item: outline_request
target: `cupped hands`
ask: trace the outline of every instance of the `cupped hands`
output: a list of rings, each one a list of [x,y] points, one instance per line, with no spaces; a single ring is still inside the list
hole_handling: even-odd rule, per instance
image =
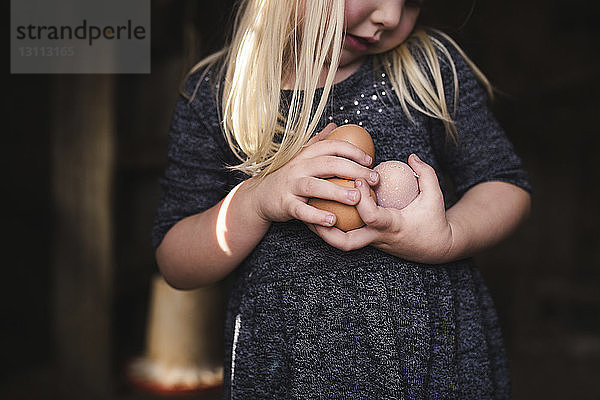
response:
[[[388,253],[408,260],[425,263],[439,263],[448,261],[452,251],[453,239],[452,227],[446,216],[443,195],[434,169],[414,155],[409,156],[408,163],[418,175],[420,193],[408,206],[400,210],[378,206],[370,196],[368,182],[363,178],[356,179],[355,186],[361,193],[360,200],[356,207],[366,226],[346,232],[334,227],[307,224],[310,229],[331,245],[345,251],[353,250],[370,245]]]
[[[332,200],[355,206],[361,199],[361,188],[344,188],[326,180],[326,178],[337,177],[354,180],[359,179],[371,185],[378,183],[379,175],[369,167],[373,160],[362,150],[348,142],[337,140],[326,140],[327,135],[337,127],[331,122],[319,133],[310,139],[298,154],[282,167],[265,177],[252,179],[253,202],[257,213],[266,222],[284,222],[295,218],[311,225],[330,227],[336,223],[336,217],[333,213],[318,209],[307,204],[308,200],[313,197]]]

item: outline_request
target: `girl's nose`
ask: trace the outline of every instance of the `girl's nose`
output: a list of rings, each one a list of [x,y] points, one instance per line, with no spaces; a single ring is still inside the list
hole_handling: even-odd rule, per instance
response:
[[[397,26],[400,20],[404,1],[400,0],[383,0],[379,1],[377,5],[371,14],[371,20],[374,24],[379,25],[386,29],[391,29]]]

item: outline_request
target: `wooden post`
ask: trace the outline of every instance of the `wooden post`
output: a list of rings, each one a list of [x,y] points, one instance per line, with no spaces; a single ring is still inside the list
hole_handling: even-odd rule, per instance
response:
[[[63,398],[110,398],[112,393],[111,364],[111,322],[113,250],[112,235],[112,181],[114,165],[114,79],[112,75],[57,75],[54,80],[52,138],[52,168],[55,226],[53,264],[53,299],[55,347]]]

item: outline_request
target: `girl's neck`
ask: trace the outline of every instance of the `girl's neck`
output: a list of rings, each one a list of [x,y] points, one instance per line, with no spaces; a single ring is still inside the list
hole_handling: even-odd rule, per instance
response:
[[[361,58],[348,65],[339,66],[335,75],[334,80],[334,84],[340,83],[348,78],[358,70],[365,60],[365,58]],[[286,79],[282,84],[282,90],[292,90],[294,85],[293,83],[295,79],[295,73],[292,73],[289,79]],[[322,71],[319,77],[318,86],[320,88],[324,87],[326,80],[328,72],[328,68],[326,66]]]

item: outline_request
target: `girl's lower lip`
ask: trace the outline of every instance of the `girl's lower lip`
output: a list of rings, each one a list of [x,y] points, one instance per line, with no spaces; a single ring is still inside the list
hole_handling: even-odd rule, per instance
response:
[[[345,42],[346,46],[352,50],[362,52],[366,51],[369,47],[369,44],[365,42],[350,34],[346,34],[345,37]]]

